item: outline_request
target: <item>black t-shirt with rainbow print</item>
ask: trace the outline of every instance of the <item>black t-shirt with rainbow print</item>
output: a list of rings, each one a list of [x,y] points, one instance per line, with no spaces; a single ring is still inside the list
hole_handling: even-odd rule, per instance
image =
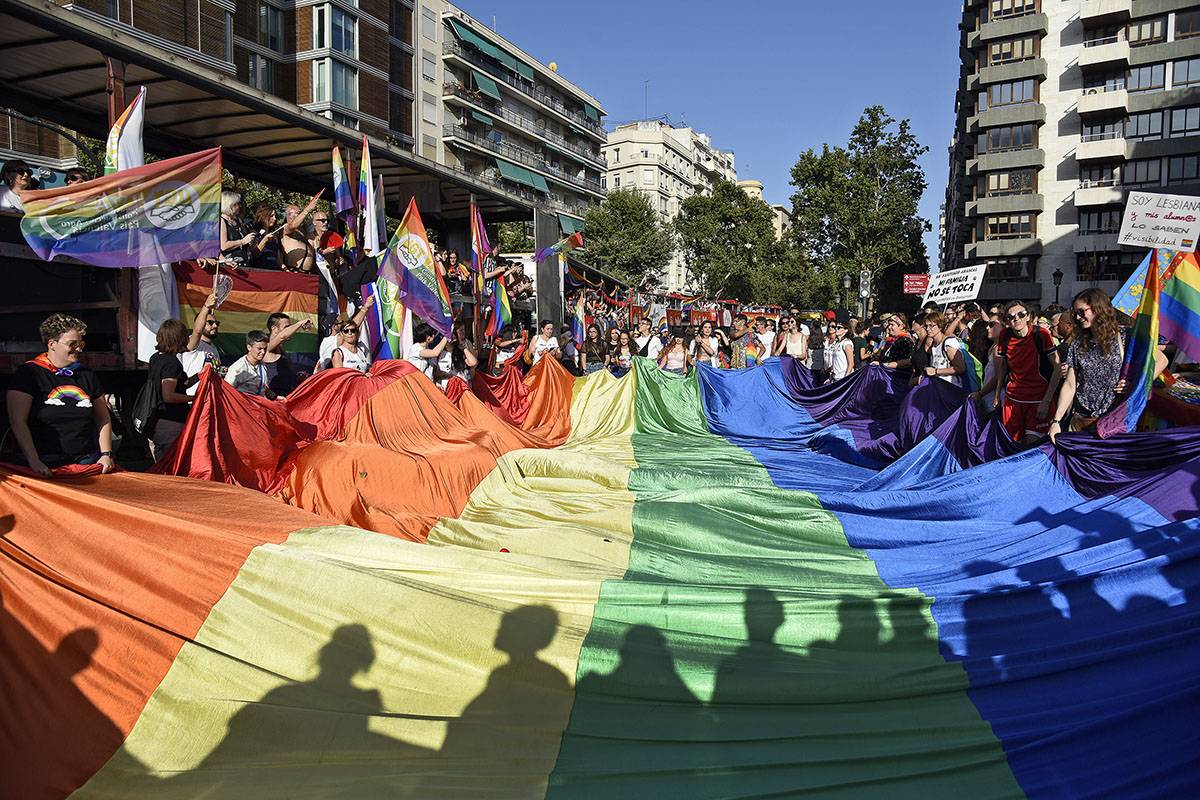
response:
[[[43,355],[17,367],[7,389],[31,395],[32,403],[28,422],[34,444],[42,461],[49,466],[62,466],[95,454],[99,451],[98,432],[94,418],[94,403],[99,402],[104,393],[94,372],[79,363],[58,369]]]

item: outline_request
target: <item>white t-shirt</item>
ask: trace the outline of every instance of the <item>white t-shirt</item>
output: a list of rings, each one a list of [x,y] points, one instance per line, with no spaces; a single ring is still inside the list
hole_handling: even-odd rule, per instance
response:
[[[552,337],[548,340],[544,340],[540,335],[534,340],[533,361],[534,364],[538,363],[545,354],[551,351],[559,351],[559,346],[557,338]]]
[[[712,355],[708,355],[700,349],[698,342],[702,337],[697,337],[692,342],[690,352],[695,360],[715,366],[720,366],[719,355],[719,340],[716,336],[707,337],[706,343],[712,352]]]
[[[765,357],[769,357],[773,352],[774,343],[776,335],[775,331],[767,330],[764,332],[756,334],[760,342],[765,348]]]
[[[930,366],[939,369],[952,367],[951,355],[947,351],[947,345],[950,349],[962,350],[963,346],[960,340],[955,337],[946,337],[941,344],[932,347],[930,353]],[[962,375],[948,375],[944,374],[936,376],[956,386],[962,386]]]
[[[0,209],[7,210],[14,210],[24,213],[24,209],[23,204],[19,196],[9,187],[5,185],[0,187]]]
[[[245,356],[235,362],[228,370],[225,377],[226,382],[240,392],[248,394],[261,396],[266,394],[270,377],[265,364],[251,365]]]
[[[662,349],[662,343],[659,337],[653,333],[646,337],[640,336],[634,338],[635,350],[639,353],[646,347],[646,357],[656,361]],[[649,342],[648,348],[647,341]]]
[[[802,323],[799,326],[799,330],[805,338],[806,343],[811,335],[810,327]],[[810,347],[804,360],[803,361],[804,366],[811,369],[812,365],[812,356],[811,347]]]
[[[836,342],[827,344],[825,348],[825,363],[826,369],[831,370],[832,380],[838,380],[846,376],[849,371],[849,367],[852,362],[852,341],[846,337]]]
[[[418,369],[432,379],[434,375],[434,361],[421,356],[421,352],[426,349],[425,344],[418,342],[413,342],[405,353],[405,360],[412,364]]]
[[[221,366],[219,354],[211,344],[201,341],[198,345],[196,350],[179,353],[177,357],[181,363],[187,376],[192,377],[200,374],[206,364],[212,364],[214,368]],[[195,396],[199,384],[193,384],[184,392],[190,396]]]
[[[371,362],[369,355],[366,348],[363,344],[359,343],[356,349],[353,350],[344,345],[336,349],[342,352],[343,363],[342,367],[356,370],[363,373],[367,372]]]
[[[332,334],[321,340],[318,353],[318,370],[326,369],[330,368],[332,353],[338,348],[337,341],[337,334]]]

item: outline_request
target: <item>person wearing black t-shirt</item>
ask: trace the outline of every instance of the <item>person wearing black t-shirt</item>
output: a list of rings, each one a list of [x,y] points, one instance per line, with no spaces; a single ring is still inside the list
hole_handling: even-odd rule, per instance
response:
[[[903,314],[895,313],[888,318],[884,327],[885,339],[872,358],[885,367],[894,369],[898,378],[908,380],[912,374],[912,358],[915,348],[914,341],[906,329],[906,319]]]
[[[199,376],[188,378],[178,356],[187,350],[189,332],[179,320],[169,319],[162,323],[156,335],[156,353],[150,358],[148,380],[159,398],[153,427],[149,434],[151,454],[157,463],[179,436],[187,419],[192,399],[186,392],[189,385],[197,380]]]
[[[63,314],[54,314],[41,324],[39,331],[47,349],[43,354],[17,368],[10,382],[6,397],[10,426],[25,462],[35,473],[49,477],[53,468],[76,464],[101,464],[104,474],[115,469],[112,439],[112,427],[106,396],[93,372],[77,361],[84,348],[85,324],[76,318]]]

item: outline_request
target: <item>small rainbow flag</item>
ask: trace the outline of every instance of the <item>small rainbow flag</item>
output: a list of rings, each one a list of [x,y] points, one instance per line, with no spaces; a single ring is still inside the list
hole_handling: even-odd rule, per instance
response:
[[[512,321],[512,314],[504,275],[503,273],[493,278],[492,309],[492,314],[489,320],[486,333],[490,336],[497,336],[504,327]]]
[[[342,157],[339,146],[335,144],[332,150],[332,170],[334,193],[334,210],[336,215],[343,218],[353,214],[356,206],[349,182],[347,169]]]
[[[584,247],[583,236],[581,232],[575,232],[569,236],[550,246],[542,249],[537,252],[535,256],[535,260],[540,261],[555,255],[571,252],[572,250]]]
[[[586,337],[586,312],[584,292],[581,291],[577,300],[571,324],[572,328],[572,334],[576,347],[582,347]]]
[[[1200,270],[1195,253],[1187,253],[1177,260],[1173,271],[1162,287],[1160,307],[1160,333],[1176,345],[1192,359],[1200,361]]]
[[[437,272],[431,247],[414,198],[410,200],[406,212],[380,260],[380,278],[388,281],[399,288],[399,297],[412,312],[448,338],[452,332],[453,312],[449,292],[441,275]]]
[[[32,250],[41,258],[49,261],[62,254],[91,265],[105,267],[136,267],[218,256],[221,182],[221,148],[216,148],[106,175],[81,184],[31,192],[24,196],[25,215],[21,221],[21,231]]]
[[[1126,383],[1128,396],[1115,408],[1103,416],[1097,424],[1097,432],[1102,439],[1116,434],[1135,431],[1139,420],[1148,402],[1154,377],[1155,357],[1159,334],[1160,294],[1160,272],[1158,268],[1158,251],[1152,251],[1151,260],[1125,355],[1122,376]]]

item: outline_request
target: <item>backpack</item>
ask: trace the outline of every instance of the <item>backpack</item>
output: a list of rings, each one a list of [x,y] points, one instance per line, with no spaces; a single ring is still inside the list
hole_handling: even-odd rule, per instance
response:
[[[148,438],[152,438],[157,420],[159,401],[158,394],[152,380],[147,380],[136,396],[131,411],[130,417],[133,430]]]

